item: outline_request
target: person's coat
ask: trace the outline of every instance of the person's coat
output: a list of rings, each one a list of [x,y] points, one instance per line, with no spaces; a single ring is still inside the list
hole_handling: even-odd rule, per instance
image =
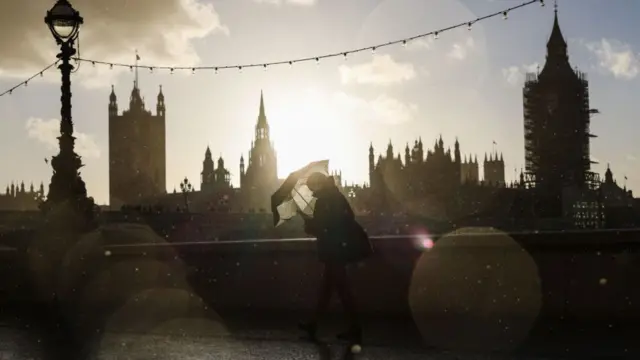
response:
[[[325,263],[351,263],[363,260],[372,254],[373,250],[367,234],[363,228],[356,222],[354,213],[347,200],[331,181],[331,185],[315,193],[316,200],[313,218],[305,217],[305,231],[309,234],[316,237],[319,260]]]

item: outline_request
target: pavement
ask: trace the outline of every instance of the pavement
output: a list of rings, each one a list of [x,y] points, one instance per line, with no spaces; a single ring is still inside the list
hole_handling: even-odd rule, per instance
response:
[[[408,319],[368,318],[364,321],[365,333],[362,351],[354,356],[347,345],[334,340],[336,334],[344,329],[343,323],[339,317],[332,315],[325,319],[320,329],[320,338],[325,340],[325,344],[315,344],[301,340],[296,325],[300,314],[229,313],[221,316],[218,324],[206,319],[183,319],[172,324],[139,330],[112,327],[107,331],[96,329],[91,342],[85,342],[89,355],[82,359],[138,359],[179,360],[213,359],[246,360],[253,359],[302,360],[357,359],[384,360],[407,359],[454,359],[458,360],[477,359],[527,359],[531,360],[581,358],[637,358],[638,353],[629,342],[614,336],[596,335],[588,342],[585,337],[566,336],[551,338],[538,337],[510,353],[484,353],[444,350],[427,347],[415,327]],[[0,359],[53,359],[45,351],[46,333],[34,331],[37,326],[27,321],[14,320],[0,322]],[[58,358],[71,359],[75,357],[67,355]]]
[[[458,360],[475,359],[523,359],[523,356],[482,356],[470,354],[458,354],[450,352],[422,350],[411,348],[380,346],[365,346],[359,354],[355,355],[351,353],[346,345],[337,343],[323,344],[314,344],[298,340],[292,336],[286,337],[269,335],[261,337],[253,335],[249,336],[187,337],[172,335],[148,334],[104,333],[94,349],[92,359],[116,359],[147,360],[151,359],[202,360],[206,359],[227,360],[272,359],[283,360],[294,359],[298,360],[315,359],[321,360],[338,359],[368,359],[372,360],[419,359],[454,359]],[[3,329],[0,333],[0,359],[48,359],[34,344],[28,344],[28,338],[12,329]],[[529,359],[543,359],[535,357]]]

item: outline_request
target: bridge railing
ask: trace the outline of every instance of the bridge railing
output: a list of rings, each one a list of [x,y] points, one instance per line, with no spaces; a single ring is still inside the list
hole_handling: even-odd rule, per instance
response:
[[[352,281],[361,311],[373,313],[403,313],[421,311],[427,305],[429,312],[445,312],[456,306],[452,299],[456,297],[470,297],[460,304],[489,301],[498,297],[517,297],[523,305],[503,306],[503,310],[516,313],[531,311],[530,307],[538,303],[537,317],[561,320],[620,322],[640,319],[640,290],[636,284],[640,275],[640,230],[501,233],[495,230],[479,233],[474,231],[429,237],[425,235],[372,237],[375,253],[370,259],[352,267]],[[124,261],[146,256],[161,261],[182,258],[189,281],[201,296],[221,308],[260,308],[266,310],[299,310],[312,308],[316,297],[316,284],[320,279],[321,267],[317,260],[313,238],[286,239],[288,240],[223,241],[115,245],[105,246],[110,262]],[[420,288],[428,295],[418,295]],[[453,296],[449,301],[442,300],[447,296]]]
[[[624,230],[504,233],[497,230],[475,228],[442,235],[424,234],[372,237],[375,253],[371,258],[350,268],[353,286],[361,312],[373,314],[426,314],[431,317],[455,313],[492,314],[497,317],[534,315],[537,320],[603,324],[608,326],[640,320],[640,230]],[[292,311],[312,309],[322,268],[317,259],[315,242],[311,238],[170,243],[156,234],[154,241],[146,241],[147,235],[131,237],[126,233],[96,232],[85,237],[65,251],[61,265],[48,264],[45,260],[57,247],[55,242],[40,251],[36,240],[20,251],[6,249],[0,253],[3,258],[3,293],[32,294],[26,290],[53,285],[66,288],[67,296],[79,298],[88,306],[95,307],[124,301],[142,289],[186,286],[216,309],[252,309]],[[60,271],[57,280],[34,279]],[[41,296],[50,296],[51,290],[43,291]]]

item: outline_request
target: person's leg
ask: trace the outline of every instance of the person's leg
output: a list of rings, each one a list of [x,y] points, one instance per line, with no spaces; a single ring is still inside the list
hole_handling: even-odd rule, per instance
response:
[[[334,275],[330,264],[325,264],[322,281],[319,289],[316,308],[312,321],[313,323],[317,323],[320,319],[326,312],[330,303],[331,298],[335,284]]]
[[[305,331],[310,338],[315,338],[318,322],[326,312],[330,302],[334,284],[333,273],[329,265],[325,264],[320,285],[318,291],[318,295],[316,304],[316,308],[312,317],[308,322],[299,325],[302,330]]]
[[[354,340],[359,341],[361,336],[361,326],[358,314],[355,300],[348,277],[346,265],[342,265],[333,267],[333,276],[337,292],[344,309],[347,314],[350,325],[348,332],[340,335],[342,337],[346,337]]]

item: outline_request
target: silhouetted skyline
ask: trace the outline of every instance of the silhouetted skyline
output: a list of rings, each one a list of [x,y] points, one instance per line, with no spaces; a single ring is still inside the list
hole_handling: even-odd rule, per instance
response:
[[[333,168],[342,170],[344,180],[362,183],[368,180],[366,152],[371,141],[376,149],[384,149],[390,138],[397,147],[421,134],[425,140],[441,136],[451,145],[457,136],[466,153],[483,154],[490,151],[494,140],[505,155],[506,181],[514,180],[514,170],[524,167],[522,127],[522,73],[544,63],[544,52],[553,19],[553,6],[533,6],[502,21],[498,19],[475,25],[471,31],[457,31],[442,36],[437,42],[426,42],[404,49],[397,47],[341,60],[270,70],[248,70],[242,73],[153,75],[143,71],[139,74],[142,97],[155,98],[159,84],[163,84],[167,105],[167,187],[169,191],[185,177],[199,179],[203,150],[208,145],[215,157],[224,157],[233,185],[239,186],[239,154],[247,151],[255,123],[255,94],[264,88],[268,101],[268,114],[279,159],[279,178],[308,161],[330,157]],[[81,36],[83,56],[132,63],[137,47],[144,64],[193,63],[197,54],[203,64],[258,60],[272,60],[351,48],[431,30],[503,8],[502,2],[444,1],[428,3],[407,0],[399,2],[366,1],[348,5],[329,1],[308,6],[256,4],[251,1],[241,4],[264,12],[260,18],[250,17],[235,4],[212,2],[218,16],[214,22],[211,10],[202,10],[203,17],[182,22],[177,29],[200,29],[203,41],[196,41],[192,51],[165,53],[146,42],[153,37],[142,27],[136,47],[122,42],[98,41],[90,30],[100,28],[96,21],[88,21]],[[634,121],[640,111],[630,95],[640,93],[637,75],[637,42],[629,6],[598,1],[560,1],[559,20],[569,46],[570,62],[589,74],[592,107],[603,111],[593,122],[592,131],[600,136],[592,142],[592,157],[601,162],[592,169],[602,175],[609,163],[620,185],[626,176],[628,189],[640,188]],[[15,157],[3,157],[1,165],[14,171],[0,173],[0,185],[17,181],[49,183],[51,167],[40,160],[55,154],[55,140],[51,137],[58,124],[47,121],[58,116],[59,75],[53,72],[1,101],[6,112],[3,133],[17,134],[3,141],[3,149]],[[84,158],[83,174],[89,193],[100,203],[107,203],[108,185],[106,100],[113,82],[119,99],[128,98],[134,74],[85,65],[74,76],[74,119],[79,132],[78,151]],[[19,52],[0,62],[3,73],[22,74],[16,66],[16,56],[30,57]],[[287,133],[292,126],[294,134],[309,126],[319,135],[317,139],[300,139]],[[19,13],[33,18],[33,34],[48,31],[41,23],[42,13]],[[128,31],[134,23],[120,17],[109,32]],[[56,48],[45,35],[46,42],[37,43],[36,52],[54,53]],[[108,10],[92,9],[89,4],[79,10],[98,19]],[[339,128],[337,137],[319,150],[320,138]],[[339,24],[329,31],[324,21],[330,16]],[[285,23],[300,30],[294,33],[272,24]],[[0,78],[2,88],[14,83],[15,78]],[[303,157],[296,150],[304,144],[312,145]],[[291,39],[281,44],[266,40],[278,37]],[[41,105],[34,109],[32,99],[38,99]],[[28,164],[16,169],[15,162]],[[329,37],[327,31],[342,35]]]

